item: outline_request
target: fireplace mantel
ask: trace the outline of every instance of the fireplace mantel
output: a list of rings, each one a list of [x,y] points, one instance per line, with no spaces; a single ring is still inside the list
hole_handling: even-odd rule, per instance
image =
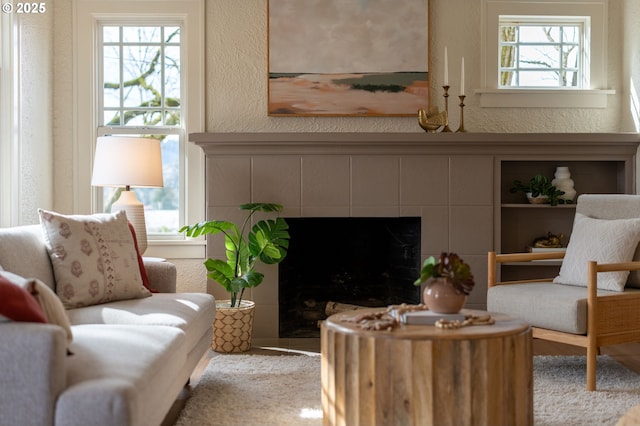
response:
[[[635,154],[640,138],[638,133],[433,133],[325,133],[193,133],[189,135],[190,140],[202,148],[207,155],[232,155],[241,153],[264,154],[270,155],[275,154],[371,154],[375,155],[390,154],[400,154],[506,155],[537,155],[542,152],[556,155],[577,154],[586,150],[590,154],[611,154],[613,149],[620,154]]]
[[[283,217],[419,217],[421,221],[421,258],[444,251],[457,252],[471,265],[477,284],[468,300],[467,307],[481,309],[486,307],[486,252],[500,250],[505,238],[521,225],[511,223],[503,230],[503,199],[514,179],[527,179],[539,172],[552,176],[556,166],[569,166],[575,174],[577,192],[635,192],[635,164],[640,135],[628,133],[541,133],[537,134],[431,133],[192,133],[189,140],[201,147],[206,155],[207,217],[235,221],[242,220],[237,205],[249,202],[276,202],[285,206]],[[257,303],[254,338],[270,339],[278,337],[278,266],[264,268],[265,279],[262,285],[253,289],[248,297]],[[218,257],[224,254],[224,247],[212,238],[207,248],[207,257]],[[220,286],[210,281],[207,290],[219,299],[228,298]],[[550,225],[536,215],[525,227],[537,222],[547,232]],[[527,215],[547,210],[524,209]]]

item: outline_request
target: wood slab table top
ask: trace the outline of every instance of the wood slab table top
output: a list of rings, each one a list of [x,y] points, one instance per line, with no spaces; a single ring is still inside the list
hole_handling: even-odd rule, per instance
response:
[[[479,317],[490,315],[496,322],[492,325],[476,325],[468,326],[457,329],[443,329],[430,325],[399,325],[390,331],[378,330],[365,330],[350,320],[364,314],[385,311],[387,308],[368,308],[334,314],[325,321],[325,326],[333,330],[348,334],[356,334],[380,338],[403,339],[432,339],[455,340],[480,339],[523,332],[530,328],[529,324],[522,319],[510,317],[504,314],[490,313],[484,311],[463,309],[461,313]]]

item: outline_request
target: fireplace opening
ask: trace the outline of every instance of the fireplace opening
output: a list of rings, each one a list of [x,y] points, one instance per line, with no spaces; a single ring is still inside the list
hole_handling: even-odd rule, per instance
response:
[[[412,284],[419,275],[421,227],[420,217],[403,217],[399,218],[286,218],[291,236],[287,257],[279,265],[279,338],[320,337],[319,323],[327,317],[327,304],[352,305],[374,307],[385,307],[391,304],[409,303],[413,304],[420,303],[420,288]]]

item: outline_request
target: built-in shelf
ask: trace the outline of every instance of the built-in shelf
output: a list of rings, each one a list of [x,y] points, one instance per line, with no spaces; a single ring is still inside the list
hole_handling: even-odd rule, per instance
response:
[[[496,219],[495,224],[497,251],[501,253],[525,252],[535,239],[547,236],[550,233],[562,236],[562,243],[565,247],[570,239],[577,204],[561,204],[554,206],[546,204],[528,204],[523,193],[512,193],[510,190],[516,180],[526,183],[535,175],[540,174],[553,179],[556,168],[562,166],[569,168],[578,195],[588,193],[635,193],[635,150],[630,151],[619,146],[614,142],[616,138],[603,135],[601,143],[609,148],[606,156],[587,146],[571,155],[557,153],[551,148],[547,149],[544,155],[525,157],[509,156],[497,160],[496,187],[499,208],[495,210]],[[520,262],[500,265],[501,280],[533,279],[553,276],[559,269],[562,261],[550,261]]]
[[[513,203],[504,203],[500,205],[503,208],[519,208],[528,209],[532,208],[537,209],[549,209],[564,208],[575,209],[576,205],[574,204],[559,204],[555,206],[552,206],[548,204],[535,204]]]

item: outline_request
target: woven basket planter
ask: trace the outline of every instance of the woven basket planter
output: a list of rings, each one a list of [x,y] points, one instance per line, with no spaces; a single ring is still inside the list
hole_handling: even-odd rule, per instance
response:
[[[227,300],[216,302],[216,313],[213,325],[213,330],[212,349],[217,352],[224,353],[232,353],[245,352],[251,348],[251,341],[255,308],[255,303],[252,301],[242,301],[240,307],[229,307],[231,301]]]

